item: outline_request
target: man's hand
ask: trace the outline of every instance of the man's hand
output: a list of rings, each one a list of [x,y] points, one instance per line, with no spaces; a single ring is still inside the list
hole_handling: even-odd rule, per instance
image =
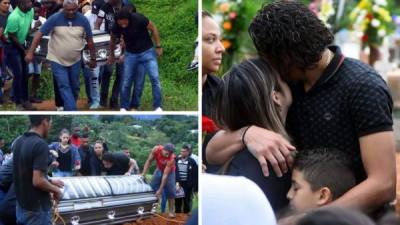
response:
[[[162,190],[160,189],[159,188],[155,194],[157,198],[161,198],[161,194]]]
[[[127,172],[123,175],[130,176],[132,174],[129,172]]]
[[[56,192],[53,192],[53,196],[54,200],[56,200],[57,203],[60,199],[61,201],[62,195],[62,193],[60,189],[59,190],[58,188]]]
[[[34,27],[35,29],[39,28],[42,24],[41,21],[37,20],[36,22],[35,20]]]
[[[292,166],[293,162],[293,155],[296,149],[284,137],[279,134],[256,126],[251,126],[246,133],[244,140],[246,144],[248,149],[260,163],[264,175],[269,176],[268,164],[267,161],[271,164],[277,176],[280,177],[289,170],[287,169]]]
[[[50,180],[51,184],[52,184],[60,188],[63,188],[64,186],[64,182],[58,179],[52,179]]]
[[[97,63],[95,59],[91,59],[88,64],[89,67],[91,68],[95,68],[97,65]]]
[[[33,55],[34,54],[28,51],[25,56],[25,60],[27,63],[31,63],[32,62],[34,57]]]
[[[156,48],[156,52],[158,58],[159,57],[163,54],[163,49],[161,48]]]
[[[60,165],[59,164],[57,161],[53,161],[51,164],[51,167],[56,168]]]

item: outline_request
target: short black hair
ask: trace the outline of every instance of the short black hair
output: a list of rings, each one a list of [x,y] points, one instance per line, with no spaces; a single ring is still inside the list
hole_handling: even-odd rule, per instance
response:
[[[131,17],[132,13],[130,10],[132,9],[125,7],[124,7],[117,13],[116,13],[115,17],[115,21],[124,19],[128,19],[128,21]]]
[[[374,225],[375,223],[366,215],[359,211],[352,209],[346,208],[332,207],[323,208],[317,209],[307,214],[296,223],[296,225]]]
[[[332,193],[333,200],[337,199],[349,190],[356,185],[355,175],[351,168],[351,160],[349,156],[342,151],[330,148],[315,148],[317,149],[302,150],[296,155],[293,168],[299,170],[303,175],[305,180],[310,184],[312,191],[316,191],[321,188],[328,187]]]
[[[333,42],[334,38],[332,33],[316,15],[301,3],[293,1],[279,1],[264,6],[259,10],[250,25],[248,30],[256,48],[261,56],[266,57],[276,68],[280,74],[286,74],[288,65],[294,66],[300,69],[310,69],[315,68],[316,64],[321,58],[323,51]]]
[[[42,8],[42,4],[39,2],[33,2],[33,7]]]
[[[202,18],[208,17],[213,18],[211,14],[207,11],[206,10],[202,10]]]
[[[81,137],[82,138],[89,138],[89,134],[86,132],[84,132]]]
[[[43,121],[45,120],[49,121],[51,120],[51,116],[49,115],[29,115],[29,118],[31,127],[36,127],[40,126]]]
[[[184,149],[188,150],[190,153],[192,150],[192,145],[190,144],[185,144],[181,147]]]
[[[114,163],[114,158],[112,153],[106,152],[108,153],[104,153],[102,160],[107,161],[113,163]]]

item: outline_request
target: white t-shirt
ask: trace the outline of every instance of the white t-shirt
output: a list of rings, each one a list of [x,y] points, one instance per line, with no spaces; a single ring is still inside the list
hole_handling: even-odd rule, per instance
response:
[[[93,29],[94,31],[95,24],[97,19],[97,15],[92,13],[91,9],[90,11],[89,9],[84,15],[88,20],[92,31]],[[100,27],[100,30],[103,31],[104,31],[105,27],[105,23],[103,21]]]
[[[269,202],[260,188],[252,181],[244,177],[238,177],[217,175],[203,174],[201,178],[202,202],[201,201],[202,223],[204,225],[268,225],[275,225],[277,224],[275,216]]]
[[[45,18],[41,16],[39,16],[38,20],[33,19],[31,25],[31,29],[33,29],[34,28],[35,22],[39,20],[41,22],[41,26],[39,26],[39,28],[46,22],[46,18]]]

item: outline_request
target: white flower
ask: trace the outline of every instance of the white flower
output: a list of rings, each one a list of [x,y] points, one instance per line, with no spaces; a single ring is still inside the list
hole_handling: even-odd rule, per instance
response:
[[[379,29],[378,34],[378,36],[383,37],[386,35],[386,31],[383,29]]]
[[[359,31],[357,33],[356,31],[356,36],[359,38],[363,37],[364,33]]]
[[[381,22],[378,20],[374,18],[373,20],[372,18],[371,24],[373,27],[377,27],[380,26]]]
[[[377,11],[381,8],[379,6],[374,4],[372,8],[372,10],[375,12],[379,12]]]
[[[375,0],[374,2],[379,5],[384,6],[388,5],[387,4],[387,1],[385,0]]]

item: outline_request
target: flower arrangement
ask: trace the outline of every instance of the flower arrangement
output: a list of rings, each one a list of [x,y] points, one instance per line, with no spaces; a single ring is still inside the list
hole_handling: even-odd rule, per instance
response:
[[[388,9],[386,0],[361,0],[351,13],[350,16],[350,20],[353,25],[352,27],[356,32],[357,36],[361,39],[363,47],[369,46],[378,47],[382,44],[384,37],[394,31],[394,25],[392,22],[392,18]]]
[[[238,35],[241,30],[243,26],[242,23],[243,5],[241,0],[217,0],[215,3],[215,17],[217,21],[221,23],[222,33],[223,38],[222,42],[227,52],[232,52],[239,47],[238,42]]]
[[[329,22],[330,18],[335,15],[335,10],[333,0],[323,0],[319,1],[315,0],[311,3],[310,2],[309,9],[312,11],[319,17],[319,19],[325,23],[327,27],[331,29],[333,27],[332,26]]]

